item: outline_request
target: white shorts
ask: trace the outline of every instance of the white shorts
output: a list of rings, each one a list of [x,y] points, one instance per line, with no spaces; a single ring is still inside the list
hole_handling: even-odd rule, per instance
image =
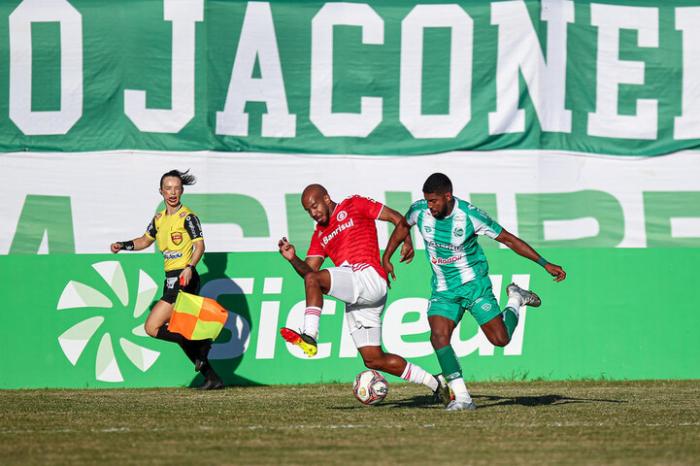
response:
[[[344,265],[339,267],[327,269],[331,277],[331,285],[328,294],[333,297],[346,303],[345,309],[347,324],[349,330],[357,347],[381,345],[381,317],[387,298],[387,282],[373,267],[369,266],[363,269],[354,270],[352,265]]]

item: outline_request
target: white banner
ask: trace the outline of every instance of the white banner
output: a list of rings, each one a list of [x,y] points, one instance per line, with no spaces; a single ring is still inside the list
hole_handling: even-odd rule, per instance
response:
[[[700,239],[700,207],[696,200],[700,192],[700,154],[687,152],[652,158],[600,157],[537,151],[485,152],[458,152],[430,156],[382,157],[225,153],[211,152],[177,153],[120,151],[93,153],[0,153],[0,163],[5,181],[0,188],[0,254],[31,253],[21,243],[41,230],[43,237],[33,253],[52,252],[52,228],[58,221],[73,233],[75,253],[107,253],[110,242],[141,236],[161,200],[157,187],[161,175],[172,169],[191,170],[198,182],[185,190],[184,204],[208,205],[207,215],[193,207],[203,222],[208,251],[275,251],[277,240],[300,222],[310,221],[301,208],[297,194],[309,183],[322,183],[336,201],[356,192],[386,202],[393,194],[408,202],[422,198],[421,186],[429,174],[440,171],[452,178],[455,195],[479,204],[478,200],[493,199],[493,205],[482,205],[508,230],[525,238],[557,246],[580,245],[627,247],[647,247],[649,232],[669,231],[668,238],[695,241]],[[380,227],[380,244],[385,244],[389,230]],[[532,227],[541,232],[540,238],[529,238]],[[598,237],[602,242],[574,243]],[[393,206],[402,211],[407,205]]]

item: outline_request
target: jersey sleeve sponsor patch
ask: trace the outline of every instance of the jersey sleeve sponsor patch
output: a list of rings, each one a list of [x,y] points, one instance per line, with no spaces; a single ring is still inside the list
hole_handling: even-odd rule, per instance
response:
[[[192,240],[199,239],[203,239],[203,233],[202,229],[201,224],[197,216],[193,214],[189,214],[184,221],[184,226],[191,239]]]
[[[150,237],[151,239],[155,239],[157,234],[156,223],[156,219],[158,218],[158,214],[157,216],[154,216],[148,225],[146,231],[146,235]]]

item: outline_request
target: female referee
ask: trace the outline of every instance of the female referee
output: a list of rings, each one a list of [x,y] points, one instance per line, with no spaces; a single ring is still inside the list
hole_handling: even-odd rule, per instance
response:
[[[200,279],[195,267],[206,250],[200,222],[196,215],[180,203],[185,185],[193,185],[197,179],[187,171],[172,170],[161,176],[159,192],[162,195],[166,208],[154,216],[143,236],[129,241],[122,241],[111,244],[111,251],[116,254],[121,250],[141,250],[151,246],[155,240],[164,257],[165,279],[162,297],[153,307],[145,323],[145,330],[150,336],[179,344],[187,356],[195,364],[195,370],[199,371],[205,376],[205,382],[200,388],[206,390],[223,388],[224,384],[209,363],[207,357],[212,340],[192,341],[176,333],[170,332],[167,325],[179,290],[195,294],[199,291]]]

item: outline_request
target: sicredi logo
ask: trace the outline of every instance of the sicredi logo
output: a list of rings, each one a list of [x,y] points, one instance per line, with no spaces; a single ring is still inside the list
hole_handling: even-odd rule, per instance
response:
[[[58,342],[65,356],[74,367],[78,362],[92,338],[100,338],[95,356],[95,380],[116,383],[125,381],[116,358],[114,342],[117,342],[127,359],[142,372],[148,371],[160,356],[160,352],[152,350],[140,344],[150,338],[145,332],[142,317],[148,309],[156,294],[158,287],[154,280],[143,270],[139,270],[138,285],[136,292],[130,295],[124,271],[119,261],[105,261],[92,264],[92,268],[101,276],[105,283],[104,291],[108,294],[78,281],[70,280],[64,288],[57,304],[57,310],[64,311],[79,309],[94,309],[94,315],[74,324],[58,336]],[[113,311],[104,314],[98,310],[115,308],[115,303],[106,295],[116,295],[125,312],[128,312],[135,325],[129,333],[121,335],[113,335],[106,328],[105,321],[112,318]],[[98,336],[99,329],[103,329],[103,333]]]

